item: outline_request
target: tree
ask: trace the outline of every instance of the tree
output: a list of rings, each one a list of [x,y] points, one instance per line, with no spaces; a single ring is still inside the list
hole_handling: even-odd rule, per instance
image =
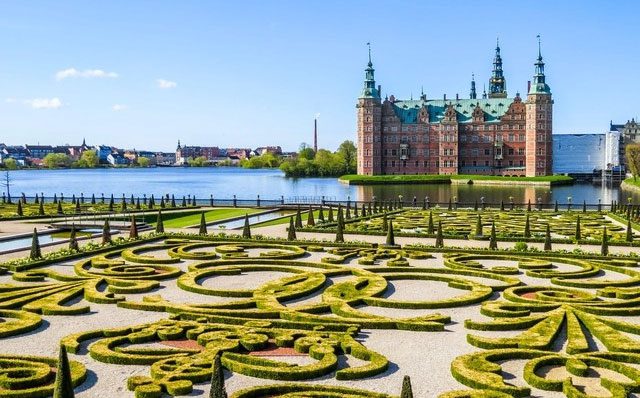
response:
[[[22,202],[20,199],[17,204],[17,208],[16,213],[19,217],[22,217],[23,215],[23,211]]]
[[[581,238],[581,229],[580,220],[580,216],[577,216],[576,223],[575,234],[575,238],[576,242],[580,240]]]
[[[105,245],[110,245],[112,242],[111,235],[110,224],[108,219],[105,219],[105,220],[102,231],[102,244]]]
[[[427,232],[428,234],[432,234],[434,233],[434,229],[433,216],[431,210],[429,213],[428,228]]]
[[[8,158],[3,160],[4,167],[8,170],[14,170],[18,169],[18,164],[16,160],[12,158]]]
[[[78,166],[84,168],[96,168],[99,164],[99,158],[96,150],[86,150],[82,152],[82,153],[78,162]]]
[[[288,235],[287,240],[292,241],[297,240],[296,233],[294,222],[294,218],[292,217],[290,217],[290,221],[288,231]]]
[[[438,227],[436,233],[435,247],[441,248],[444,247],[442,225],[441,221],[438,221]]]
[[[633,177],[634,181],[636,181],[636,179],[640,173],[640,144],[628,144],[625,148],[625,153],[626,163],[629,167],[629,169]]]
[[[45,215],[44,206],[44,200],[41,200],[39,203],[38,215]]]
[[[386,240],[386,245],[389,246],[395,246],[395,242],[394,235],[392,220],[389,220],[388,223],[387,233]]]
[[[43,159],[43,165],[48,168],[52,169],[69,167],[71,163],[69,156],[63,153],[48,153]]]
[[[37,229],[35,227],[33,230],[31,249],[29,258],[33,260],[42,258],[41,250],[38,237]]]
[[[479,237],[483,236],[483,230],[481,216],[479,213],[477,216],[477,221],[475,230],[475,234],[478,238]]]
[[[609,254],[608,243],[607,229],[606,226],[603,228],[603,232],[601,246],[601,254],[602,256],[606,256]]]
[[[318,221],[321,223],[323,223],[325,222],[324,211],[322,206],[320,206],[318,217]]]
[[[138,166],[143,167],[149,167],[150,163],[150,159],[146,157],[139,157],[138,156],[137,161]]]
[[[524,234],[523,234],[525,238],[529,238],[531,237],[530,226],[530,221],[528,213],[526,216],[524,231]]]
[[[544,251],[550,251],[552,250],[552,246],[550,229],[550,225],[548,223],[546,226],[546,232],[544,242]]]
[[[242,237],[248,239],[252,238],[251,237],[251,234],[249,221],[248,214],[245,214],[244,227],[243,225]]]
[[[72,226],[69,237],[69,250],[74,251],[79,251],[79,246],[76,235],[76,231],[75,226]]]
[[[329,206],[328,217],[328,221],[329,223],[333,223],[335,220],[334,221],[333,207],[331,206]]]
[[[203,156],[198,156],[200,157],[193,158],[189,158],[187,161],[188,165],[192,167],[203,167],[208,165],[208,160],[207,158]]]
[[[163,219],[161,211],[158,211],[157,216],[156,223],[156,227],[155,231],[156,233],[161,234],[165,232],[164,229]]]
[[[492,250],[497,250],[497,241],[495,225],[495,221],[492,221],[491,231],[490,235],[489,244],[489,249]]]
[[[352,174],[356,172],[357,166],[357,151],[356,147],[353,142],[349,140],[344,140],[338,148],[337,153],[341,158],[344,168],[343,174]]]
[[[315,153],[314,149],[309,146],[308,144],[303,142],[304,143],[301,143],[299,148],[298,157],[300,159],[313,160],[315,157]]]
[[[221,361],[221,355],[218,351],[214,357],[212,368],[211,388],[209,398],[227,398],[227,392],[226,394],[225,384],[224,373]]]
[[[629,242],[633,242],[633,232],[630,219],[627,220],[626,237],[626,241]]]
[[[136,220],[135,216],[131,216],[131,221],[130,225],[129,238],[133,239],[137,239],[138,237],[138,232]]]
[[[307,221],[307,226],[315,226],[314,212],[312,207],[310,206],[309,205],[309,209]]]
[[[74,398],[73,381],[69,362],[66,350],[64,345],[60,345],[59,354],[56,371],[54,392],[53,393],[53,398]]]
[[[403,379],[402,387],[401,391],[400,398],[413,398],[413,394],[412,389],[410,378],[408,375],[405,375]]]
[[[295,222],[295,227],[298,228],[302,228],[303,226],[303,225],[300,206],[297,207]]]
[[[12,184],[12,178],[10,173],[9,170],[5,170],[4,175],[1,182],[2,186],[6,189],[7,203],[11,204],[12,203],[11,199],[10,188]],[[5,165],[7,160],[10,160],[6,158],[5,163]]]
[[[341,216],[342,212],[338,212],[338,220],[337,224],[335,242],[340,243],[340,242],[344,242],[343,230],[344,226],[344,222]]]
[[[204,212],[201,212],[200,224],[199,229],[199,234],[202,235],[207,235],[207,225]]]

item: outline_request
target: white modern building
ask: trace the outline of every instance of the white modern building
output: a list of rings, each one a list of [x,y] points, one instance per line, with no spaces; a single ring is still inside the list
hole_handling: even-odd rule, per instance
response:
[[[585,174],[603,170],[609,170],[620,166],[620,133],[616,131],[592,134],[553,134],[553,170],[554,174]]]

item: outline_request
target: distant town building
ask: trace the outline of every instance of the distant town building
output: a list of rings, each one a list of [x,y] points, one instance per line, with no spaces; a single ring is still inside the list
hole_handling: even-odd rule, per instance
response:
[[[107,157],[107,162],[112,165],[127,165],[131,163],[131,161],[122,154],[117,152],[111,152]]]
[[[381,86],[376,86],[370,50],[363,89],[357,103],[357,126],[358,174],[370,175],[387,174],[469,174],[531,176],[541,176],[552,174],[552,125],[553,103],[550,89],[546,82],[543,59],[539,48],[533,80],[529,85],[526,101],[522,100],[519,94],[508,98],[499,44],[495,50],[492,75],[489,81],[489,94],[477,95],[474,77],[472,77],[469,98],[429,98],[423,92],[418,99],[400,100],[392,96],[381,99]]]
[[[10,146],[4,145],[0,151],[0,162],[4,163],[5,160],[9,158],[14,159],[19,166],[25,166],[29,157],[29,153],[27,149],[22,146]]]
[[[55,148],[50,145],[25,145],[25,149],[29,152],[29,156],[34,159],[43,159],[47,155],[55,152]]]
[[[188,164],[188,160],[200,157],[204,157],[210,162],[217,160],[221,156],[220,148],[216,147],[187,146],[181,145],[180,141],[178,139],[178,144],[176,150],[175,156],[176,160],[176,164],[181,165]]]
[[[265,147],[260,147],[256,148],[254,152],[259,156],[269,153],[275,155],[280,155],[282,154],[282,150],[280,146],[267,146]]]

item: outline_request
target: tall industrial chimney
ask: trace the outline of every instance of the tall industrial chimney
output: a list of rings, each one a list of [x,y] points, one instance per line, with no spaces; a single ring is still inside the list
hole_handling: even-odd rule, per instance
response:
[[[314,151],[316,154],[318,150],[317,141],[317,118],[318,117],[314,118]]]

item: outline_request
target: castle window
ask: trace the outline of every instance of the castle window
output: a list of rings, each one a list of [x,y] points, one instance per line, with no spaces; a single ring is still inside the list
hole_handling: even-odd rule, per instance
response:
[[[473,160],[472,163],[473,166],[477,166],[477,161]]]
[[[408,166],[407,165],[407,161],[405,160],[403,160],[402,165],[404,167]]]
[[[525,142],[526,141],[525,134],[519,134],[519,139],[521,142]]]
[[[478,156],[479,152],[478,148],[472,148],[472,156]]]
[[[391,129],[392,132],[397,132],[398,130],[397,126],[392,126]]]
[[[462,142],[466,142],[466,135],[464,134],[463,133],[460,137],[460,141]]]
[[[490,164],[491,163],[487,160],[486,162],[485,160],[485,166],[489,166]]]
[[[466,163],[463,159],[461,162],[461,166],[464,167],[465,167]]]
[[[515,137],[513,133],[509,133],[509,140],[510,142],[514,142],[515,141]]]
[[[396,149],[392,149],[392,156],[397,156],[397,151]]]
[[[424,161],[423,163],[423,167],[427,168],[428,166],[428,161]]]
[[[415,161],[415,166],[416,168],[419,167],[419,162],[417,161]]]
[[[525,152],[524,148],[519,148],[518,151],[518,155],[524,155],[525,153]]]
[[[408,127],[406,126],[402,126],[402,132],[404,132],[408,131]]]
[[[524,161],[522,160],[519,161],[519,166],[522,166],[520,167],[524,166]]]
[[[490,151],[489,149],[485,149],[484,152],[485,156],[489,156],[490,155]]]
[[[423,135],[423,142],[429,142],[429,136],[430,135],[427,134]]]
[[[471,140],[473,143],[477,143],[478,141],[478,136],[476,135],[472,135]]]
[[[509,166],[513,166],[513,161],[511,160],[509,160]]]
[[[508,150],[508,154],[510,155],[514,155],[514,148],[509,148]]]
[[[392,160],[391,162],[391,166],[394,167],[396,166],[395,162],[396,164],[395,160]]]
[[[413,135],[412,138],[412,142],[416,142],[418,141],[418,137],[417,135]]]

